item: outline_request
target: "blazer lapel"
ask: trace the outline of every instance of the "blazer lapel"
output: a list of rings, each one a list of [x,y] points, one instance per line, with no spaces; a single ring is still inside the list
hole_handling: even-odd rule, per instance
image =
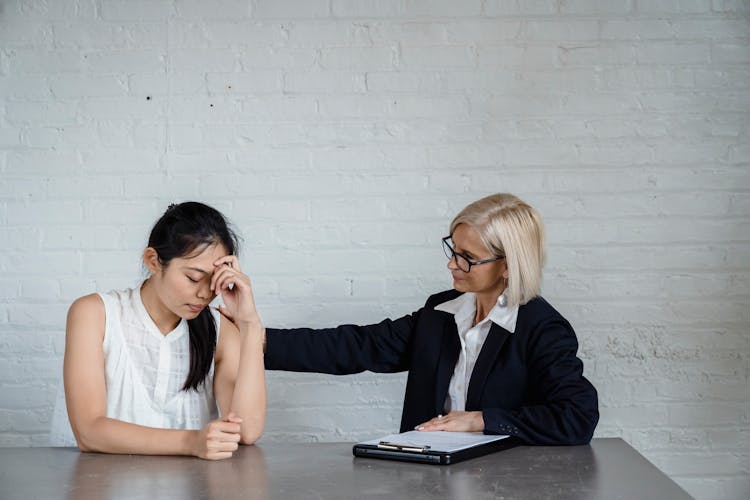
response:
[[[442,338],[442,342],[435,380],[435,414],[442,414],[446,397],[448,393],[449,384],[457,362],[460,350],[460,343],[456,325],[452,315],[446,313],[446,318]]]
[[[490,371],[503,345],[511,333],[502,327],[493,323],[479,354],[471,376],[467,394],[466,407],[467,411],[477,410],[481,409],[480,404],[484,386]]]

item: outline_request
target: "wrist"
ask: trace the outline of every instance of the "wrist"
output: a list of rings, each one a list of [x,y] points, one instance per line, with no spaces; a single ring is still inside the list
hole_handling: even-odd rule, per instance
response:
[[[234,321],[241,333],[248,333],[252,332],[257,329],[262,329],[263,327],[260,317],[256,313],[256,315],[246,318],[239,319],[239,318]]]
[[[183,435],[182,442],[182,451],[184,455],[198,456],[198,449],[197,444],[198,436],[200,431],[196,430],[185,430]]]
[[[264,346],[265,342],[265,329],[260,321],[253,321],[249,322],[245,322],[237,324],[243,344],[250,343],[254,344],[258,343]]]
[[[475,412],[475,428],[482,432],[485,430],[485,426],[483,414],[483,411],[479,411]]]

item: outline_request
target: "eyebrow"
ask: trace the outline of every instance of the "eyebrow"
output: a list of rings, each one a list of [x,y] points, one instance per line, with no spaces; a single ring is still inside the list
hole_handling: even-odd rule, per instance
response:
[[[195,271],[204,274],[208,274],[210,273],[202,269],[193,267],[188,267],[185,269]]]
[[[454,245],[454,252],[455,252],[469,258],[475,259],[476,257],[472,252],[462,249],[459,247],[455,246],[455,242]]]

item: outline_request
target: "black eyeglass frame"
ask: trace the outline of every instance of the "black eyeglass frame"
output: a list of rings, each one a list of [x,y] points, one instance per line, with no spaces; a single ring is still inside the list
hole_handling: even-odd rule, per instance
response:
[[[506,256],[502,256],[494,258],[477,261],[473,261],[461,254],[456,252],[448,242],[453,237],[447,236],[442,239],[443,247],[445,255],[451,260],[455,259],[457,267],[466,273],[470,272],[472,266],[474,266],[489,263],[501,260]],[[464,270],[459,263],[458,259],[459,257],[465,261],[468,265],[468,269]],[[450,255],[447,253],[450,252]]]

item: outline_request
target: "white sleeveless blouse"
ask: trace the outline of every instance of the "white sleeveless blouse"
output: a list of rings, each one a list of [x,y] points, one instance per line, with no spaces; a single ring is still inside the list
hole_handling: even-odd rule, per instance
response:
[[[175,429],[200,429],[212,420],[218,418],[218,410],[213,391],[214,365],[213,360],[207,377],[197,390],[181,390],[189,371],[190,363],[188,320],[182,319],[174,330],[165,335],[161,333],[147,312],[141,298],[140,287],[99,294],[104,303],[106,318],[103,346],[105,362],[105,376],[107,399],[107,417],[149,427]],[[64,409],[64,394],[61,412],[59,401],[56,406],[50,438],[53,445],[76,445]],[[217,329],[217,341],[220,317],[218,312],[211,309]]]

